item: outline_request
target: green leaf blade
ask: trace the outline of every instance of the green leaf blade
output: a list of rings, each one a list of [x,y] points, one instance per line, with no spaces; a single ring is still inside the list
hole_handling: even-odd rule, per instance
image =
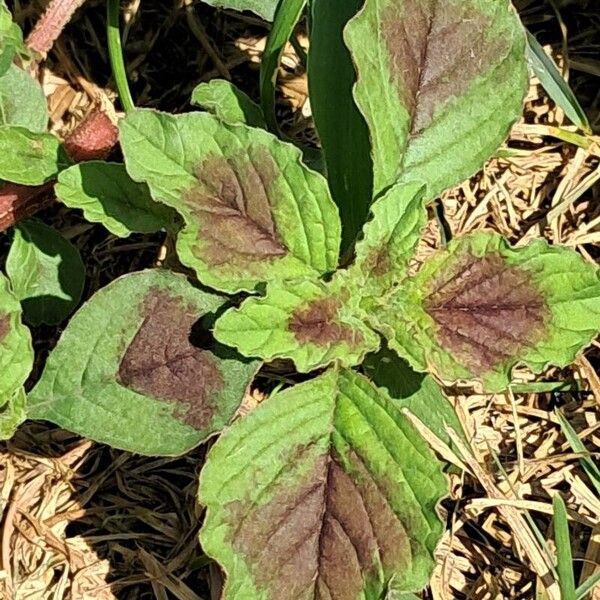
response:
[[[351,599],[382,597],[392,576],[403,591],[418,591],[426,584],[433,565],[433,552],[443,528],[435,509],[446,490],[446,482],[431,451],[386,395],[376,389],[363,377],[347,370],[331,370],[315,379],[273,396],[246,418],[234,424],[212,448],[200,480],[200,501],[208,507],[201,538],[204,550],[222,564],[228,576],[224,599],[321,598],[328,588],[330,596]],[[408,456],[411,468],[406,468]]]
[[[121,123],[121,139],[128,171],[134,180],[147,182],[154,198],[176,209],[187,224],[178,236],[177,247],[181,262],[195,270],[201,282],[217,289],[229,292],[252,291],[259,283],[325,273],[336,269],[341,234],[339,218],[323,177],[305,167],[299,150],[264,131],[240,125],[229,125],[205,113],[191,113],[175,116],[141,110],[127,116]]]
[[[26,56],[28,52],[23,40],[23,36],[20,28],[13,20],[12,15],[4,0],[0,0],[0,76],[9,70],[15,56],[18,54]]]
[[[272,21],[273,19],[278,2],[278,0],[202,0],[206,3],[214,7],[234,10],[239,11],[250,11],[267,21]]]
[[[510,127],[520,114],[528,79],[525,57],[525,35],[516,13],[508,1],[464,0],[367,0],[363,9],[347,26],[344,34],[358,70],[355,98],[368,123],[371,135],[374,169],[374,197],[400,179],[426,182],[430,198],[476,172],[507,135]]]
[[[119,237],[126,237],[133,233],[153,233],[164,229],[173,229],[177,218],[173,210],[153,200],[146,185],[134,182],[127,173],[124,165],[99,161],[91,161],[70,167],[59,174],[55,190],[58,199],[68,207],[82,210],[87,221],[104,225],[110,232]]]
[[[18,300],[12,292],[8,279],[0,273],[0,408],[4,407],[3,421],[8,422],[14,417],[15,411],[11,408],[11,404],[21,405],[23,386],[32,369],[34,356],[30,332],[21,322],[22,309]],[[6,437],[8,437],[12,431],[8,431]]]
[[[49,118],[45,96],[39,83],[23,70],[11,64],[9,69],[0,78],[0,126],[14,126],[23,127],[31,131],[41,133],[46,131]]]
[[[480,378],[489,391],[503,390],[508,385],[511,368],[520,361],[539,374],[548,364],[564,367],[571,363],[579,351],[592,341],[600,327],[600,281],[597,269],[571,250],[549,246],[541,239],[524,248],[513,249],[499,235],[483,232],[458,239],[426,261],[419,273],[396,293],[386,309],[382,301],[372,324],[390,337],[390,346],[410,360],[413,367],[422,371],[432,369],[442,378],[450,380]]]
[[[85,268],[78,250],[56,230],[34,219],[20,222],[16,227],[13,240],[6,262],[6,270],[15,294],[21,300],[26,321],[35,326],[45,323],[52,325],[60,323],[69,315],[79,302],[82,294],[85,280]]]
[[[73,317],[48,360],[41,379],[29,395],[28,414],[33,418],[48,420],[76,433],[115,447],[148,455],[179,455],[189,450],[223,427],[236,411],[257,368],[257,363],[241,361],[231,354],[206,350],[194,342],[194,324],[201,316],[217,311],[224,299],[195,289],[182,275],[156,270],[129,274],[116,280],[95,294]]]
[[[214,79],[208,82],[199,84],[192,92],[191,103],[213,114],[222,121],[231,124],[239,123],[258,128],[266,128],[265,118],[260,107],[247,95],[229,81],[218,79]]]
[[[379,336],[364,324],[364,319],[357,305],[357,296],[344,278],[337,278],[330,284],[309,280],[292,281],[268,285],[266,296],[262,298],[249,298],[237,309],[231,309],[218,320],[215,327],[215,336],[222,343],[236,347],[244,356],[258,356],[265,360],[280,358],[291,358],[300,372],[307,372],[335,361],[346,366],[359,364],[367,352],[375,350],[379,347]]]
[[[0,179],[11,182],[26,185],[41,185],[55,177],[61,170],[69,165],[70,161],[66,155],[58,138],[52,134],[32,132],[22,127],[10,126],[1,126],[0,131],[0,148],[10,148],[10,151],[4,151],[0,153]]]

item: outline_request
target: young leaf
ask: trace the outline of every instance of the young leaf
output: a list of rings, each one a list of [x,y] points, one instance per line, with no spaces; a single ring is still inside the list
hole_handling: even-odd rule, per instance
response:
[[[247,95],[229,81],[218,79],[214,79],[206,83],[201,83],[192,91],[191,103],[202,108],[228,124],[242,124],[259,128],[267,128],[261,108]]]
[[[356,260],[350,271],[352,276],[361,279],[363,283],[363,289],[370,288],[375,295],[388,289],[394,284],[406,277],[406,271],[427,221],[427,215],[424,205],[425,187],[416,183],[406,184],[401,183],[394,186],[371,206],[372,218],[363,227],[363,238],[356,244]]]
[[[10,289],[8,279],[0,273],[0,408],[12,402],[18,402],[15,398],[15,394],[19,393],[33,366],[33,349],[29,330],[21,323],[21,305]],[[9,407],[4,409],[7,416],[13,413]]]
[[[343,226],[343,249],[349,248],[359,233],[367,217],[372,198],[373,168],[370,152],[369,132],[364,118],[356,106],[352,92],[356,79],[355,69],[349,52],[343,41],[342,32],[349,19],[354,16],[363,4],[365,0],[310,0],[310,41],[308,61],[308,74],[311,108],[325,158],[332,196],[339,208]]]
[[[367,0],[363,9],[346,27],[345,37],[359,73],[354,96],[370,128],[374,168],[374,191],[376,196],[399,179],[427,183],[430,198],[474,173],[498,147],[521,112],[528,79],[525,57],[525,34],[516,12],[507,0]]]
[[[223,565],[227,578],[223,600],[257,600],[314,598],[373,599],[382,597],[392,576],[397,590],[418,591],[426,584],[434,563],[433,552],[444,528],[436,512],[437,503],[447,492],[447,485],[435,456],[386,394],[371,385],[367,379],[351,371],[332,369],[320,376],[271,397],[248,416],[234,423],[211,449],[200,479],[200,502],[208,507],[200,538],[204,551]]]
[[[37,220],[27,220],[18,224],[15,229],[14,236],[6,262],[6,271],[9,278],[15,295],[21,302],[26,321],[32,325],[49,324],[58,324],[68,316],[79,302],[83,289],[85,278],[85,269],[78,250],[57,231]]]
[[[523,362],[535,372],[540,372],[549,364],[564,366],[572,362],[578,351],[592,340],[600,327],[600,280],[597,269],[571,250],[549,246],[541,239],[520,250],[510,247],[502,237],[491,233],[477,233],[454,241],[427,261],[417,275],[406,284],[375,303],[373,325],[388,337],[391,347],[407,358],[418,371],[432,370],[446,380],[481,378],[489,391],[503,390],[508,383],[510,372],[515,363]]]
[[[46,132],[49,117],[44,93],[39,83],[23,70],[11,64],[9,68],[0,78],[0,126],[9,125],[23,127],[34,132]]]
[[[218,320],[215,327],[215,336],[221,343],[236,347],[244,356],[257,356],[266,360],[277,358],[291,358],[300,372],[307,372],[335,361],[346,366],[359,364],[367,352],[375,350],[379,347],[379,337],[364,322],[364,318],[358,306],[359,295],[348,286],[344,278],[338,277],[328,284],[315,280],[292,281],[268,284],[265,298],[248,298],[238,309],[231,309]]]
[[[9,69],[16,54],[21,54],[26,55],[27,53],[23,40],[22,32],[17,24],[13,22],[12,15],[4,0],[0,0],[0,75],[2,75]]]
[[[59,171],[68,166],[70,162],[63,149],[57,137],[48,133],[37,133],[29,131],[23,127],[9,126],[0,126],[0,148],[11,149],[0,153],[0,179],[11,182],[27,185],[40,185],[55,177]]]
[[[335,269],[339,252],[340,224],[336,208],[331,199],[324,178],[304,167],[299,149],[280,140],[265,131],[240,125],[229,125],[206,113],[190,113],[176,116],[141,109],[121,120],[121,141],[128,171],[135,181],[146,181],[154,198],[174,208],[182,215],[186,226],[178,236],[177,249],[182,263],[195,270],[200,282],[226,292],[251,291],[261,282],[321,274]]]
[[[86,437],[123,449],[148,455],[178,455],[186,452],[223,427],[236,411],[257,368],[257,363],[244,362],[220,349],[214,352],[201,348],[196,341],[198,330],[194,325],[199,318],[218,309],[224,300],[194,288],[184,276],[165,271],[153,270],[124,275],[98,292],[72,318],[47,362],[42,378],[30,394],[28,413],[31,418],[46,419]]]
[[[127,173],[124,165],[99,161],[93,161],[71,166],[59,174],[55,190],[58,199],[68,207],[82,210],[86,220],[104,225],[110,232],[119,237],[126,237],[133,233],[152,233],[164,229],[172,229],[177,219],[176,212],[164,205],[153,200],[146,185],[134,182]]]
[[[272,21],[274,16],[275,10],[279,0],[202,0],[206,3],[212,6],[239,11],[251,11],[267,21]]]

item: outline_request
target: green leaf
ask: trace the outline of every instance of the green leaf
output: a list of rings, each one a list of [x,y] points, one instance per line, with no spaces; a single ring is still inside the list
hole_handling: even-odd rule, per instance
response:
[[[443,442],[450,447],[454,446],[446,427],[452,428],[461,438],[466,439],[465,433],[453,407],[442,391],[440,387],[431,376],[415,372],[406,361],[402,359],[384,344],[379,351],[368,355],[361,367],[377,387],[384,388],[400,409],[406,408],[412,413]]]
[[[278,0],[202,0],[206,3],[212,6],[239,11],[251,11],[267,21],[272,21],[273,19],[278,2]]]
[[[371,206],[372,219],[363,227],[363,238],[356,244],[356,260],[350,270],[352,276],[360,279],[364,290],[369,289],[374,296],[379,292],[383,293],[393,285],[406,277],[408,265],[413,255],[427,221],[427,214],[424,205],[425,187],[419,184],[400,184],[394,186]]]
[[[22,309],[18,300],[11,291],[8,279],[0,273],[0,408],[12,402],[18,402],[14,396],[20,392],[32,368],[34,357],[30,332],[22,323],[21,318]],[[13,414],[10,407],[3,413],[7,415]]]
[[[57,137],[48,133],[37,133],[29,131],[23,127],[7,126],[0,126],[0,148],[11,149],[0,153],[0,179],[11,182],[27,185],[40,185],[55,177],[60,170],[67,167],[70,163]]]
[[[370,152],[369,132],[365,120],[354,102],[353,92],[356,76],[352,59],[341,34],[349,19],[354,16],[365,0],[310,0],[310,42],[308,62],[308,75],[311,109],[324,153],[332,196],[339,208],[343,226],[343,246],[344,252],[353,243],[367,217],[372,198],[373,168]]]
[[[528,46],[527,53],[529,63],[533,71],[550,97],[565,113],[570,120],[581,129],[591,133],[591,127],[586,114],[570,87],[561,74],[552,58],[545,51],[534,36],[528,30],[527,35]]]
[[[18,25],[13,22],[12,15],[4,0],[0,0],[0,75],[2,75],[9,69],[16,54],[27,55],[27,50],[23,41],[22,33]]]
[[[208,507],[200,536],[204,551],[219,562],[228,576],[223,595],[224,600],[268,600],[278,598],[329,598],[374,600],[382,597],[392,576],[397,590],[417,591],[427,584],[434,563],[433,552],[444,528],[436,512],[437,503],[447,492],[447,485],[435,456],[386,394],[372,386],[367,379],[349,370],[329,370],[321,376],[272,396],[248,416],[234,423],[210,450],[200,480],[200,502]]]
[[[146,181],[154,198],[176,209],[182,216],[186,225],[178,236],[177,249],[181,262],[193,269],[204,284],[226,292],[251,291],[261,282],[322,274],[336,269],[339,249],[340,227],[337,211],[329,195],[325,179],[306,168],[296,147],[282,142],[265,131],[240,125],[229,125],[206,113],[189,113],[176,116],[140,109],[121,121],[121,141],[128,171],[135,181]]]
[[[40,381],[30,394],[28,413],[31,418],[48,420],[88,438],[120,448],[147,455],[178,455],[186,452],[223,427],[235,413],[257,368],[257,363],[245,362],[221,349],[205,350],[196,341],[204,337],[195,325],[197,320],[220,307],[224,299],[195,289],[183,276],[168,271],[152,270],[125,275],[97,292],[72,318],[48,360]]]
[[[14,236],[6,262],[6,271],[9,278],[15,295],[21,302],[26,322],[36,326],[44,323],[52,325],[60,323],[69,315],[79,302],[81,297],[85,280],[85,269],[78,250],[57,231],[37,220],[28,220],[19,223],[15,228]]]
[[[346,366],[359,364],[367,352],[375,350],[379,347],[379,337],[364,322],[365,318],[358,307],[359,295],[344,277],[337,277],[329,284],[314,280],[302,280],[268,284],[265,298],[249,298],[237,309],[231,309],[218,320],[215,327],[215,336],[221,343],[236,347],[244,356],[257,356],[266,360],[281,358],[291,358],[300,372],[307,372],[335,361]]]
[[[177,218],[176,212],[164,205],[153,200],[146,185],[134,182],[128,175],[124,165],[99,161],[93,161],[71,166],[59,174],[55,190],[58,199],[68,207],[82,210],[86,220],[104,225],[110,232],[119,237],[126,237],[133,233],[151,233],[159,231],[164,228],[170,230],[174,228]]]
[[[239,123],[258,128],[267,128],[261,108],[247,95],[229,81],[218,79],[214,79],[206,83],[201,83],[192,91],[191,103],[202,108],[228,124],[235,124]]]
[[[0,407],[0,440],[6,440],[11,438],[14,434],[19,425],[25,421],[27,417],[25,408],[26,404],[26,395],[24,390],[21,386],[13,395],[6,404]]]
[[[0,78],[0,126],[10,125],[23,127],[34,132],[46,132],[49,117],[44,93],[39,83],[23,70],[11,64],[9,68]]]
[[[367,121],[371,135],[374,170],[375,197],[399,180],[427,183],[429,199],[476,172],[506,137],[513,122],[520,116],[528,79],[525,57],[525,35],[517,14],[508,0],[366,0],[363,10],[347,25],[344,35],[358,70],[355,98]]]
[[[571,250],[549,246],[541,239],[524,248],[512,249],[500,235],[482,232],[457,239],[426,261],[418,274],[399,288],[392,290],[388,297],[377,298],[370,306],[375,311],[372,324],[388,337],[391,347],[409,360],[414,368],[421,371],[432,370],[445,380],[479,378],[489,391],[499,391],[508,386],[511,368],[520,361],[539,374],[548,364],[563,367],[571,363],[580,350],[592,341],[600,328],[600,281],[597,269]]]
[[[279,131],[275,111],[275,91],[278,68],[286,45],[290,39],[306,5],[307,0],[280,0],[274,17],[274,21],[270,31],[260,65],[260,93],[262,110],[266,118],[270,130],[276,133]]]

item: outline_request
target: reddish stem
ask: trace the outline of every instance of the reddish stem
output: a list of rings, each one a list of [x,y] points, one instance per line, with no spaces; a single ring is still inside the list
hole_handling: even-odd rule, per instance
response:
[[[46,54],[52,47],[54,43],[70,20],[75,12],[86,0],[50,0],[48,7],[28,37],[26,43],[29,48],[41,54]]]
[[[65,139],[64,146],[71,159],[76,162],[106,158],[118,141],[118,131],[107,115],[99,110],[95,110]],[[55,182],[51,181],[39,186],[28,186],[11,183],[7,183],[0,188],[0,232],[8,228],[23,219],[31,216],[43,208],[47,207],[54,199],[53,188]]]

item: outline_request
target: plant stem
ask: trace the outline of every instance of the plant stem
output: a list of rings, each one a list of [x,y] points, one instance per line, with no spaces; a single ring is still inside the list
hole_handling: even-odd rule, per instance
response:
[[[42,54],[47,53],[52,47],[55,41],[59,36],[72,17],[74,13],[86,0],[51,0],[46,10],[28,37],[26,43],[30,49]]]
[[[135,110],[135,105],[132,98],[127,79],[127,75],[123,55],[119,24],[119,16],[120,4],[119,0],[107,0],[107,33],[109,54],[112,71],[121,103],[126,113]]]

